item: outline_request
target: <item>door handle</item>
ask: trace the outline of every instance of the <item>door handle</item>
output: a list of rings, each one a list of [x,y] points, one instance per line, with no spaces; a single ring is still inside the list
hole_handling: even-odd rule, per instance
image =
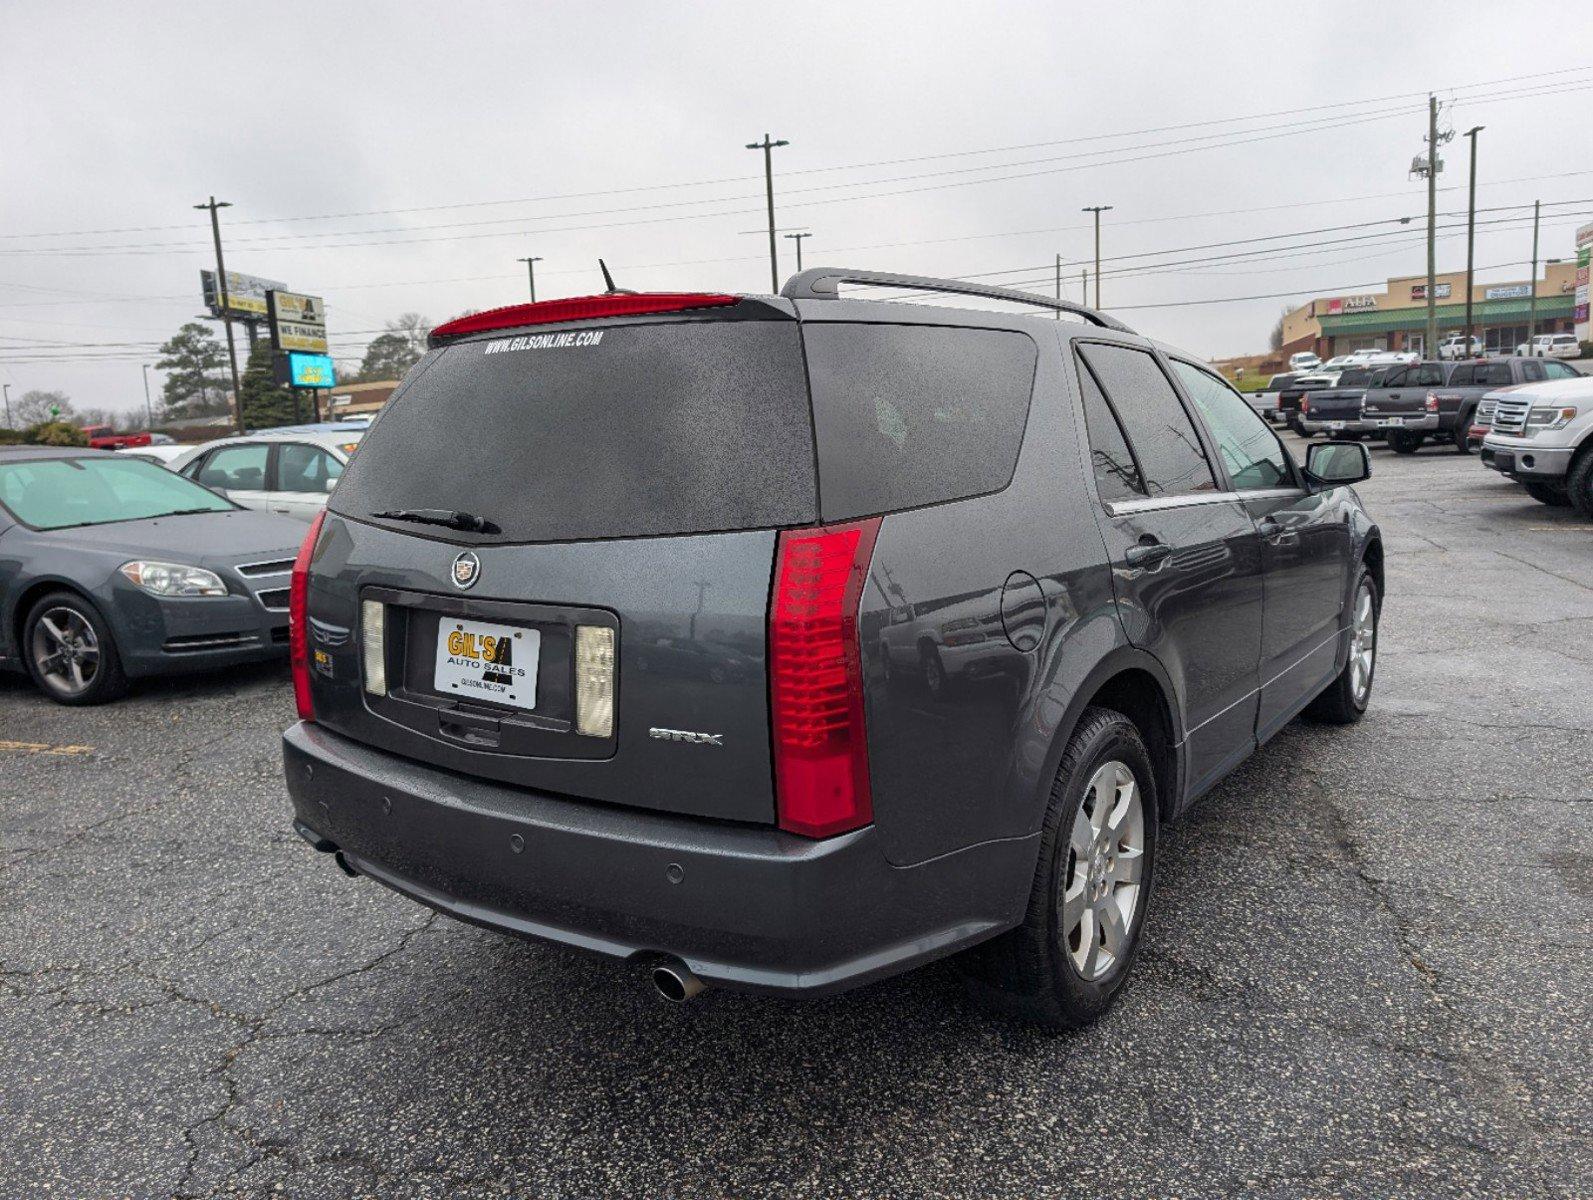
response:
[[[1257,523],[1257,532],[1265,539],[1271,541],[1276,545],[1292,544],[1298,541],[1298,533],[1286,530],[1283,525],[1271,517],[1266,517]]]
[[[1128,548],[1125,554],[1125,563],[1131,567],[1148,566],[1161,561],[1172,553],[1173,547],[1154,539],[1149,541],[1143,541]]]

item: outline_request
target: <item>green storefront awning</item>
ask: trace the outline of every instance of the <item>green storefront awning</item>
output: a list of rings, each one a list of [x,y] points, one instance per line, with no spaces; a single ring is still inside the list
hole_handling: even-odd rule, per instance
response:
[[[1398,330],[1422,330],[1426,320],[1426,306],[1414,305],[1406,308],[1322,315],[1318,317],[1324,336],[1387,332]],[[1529,318],[1530,298],[1473,302],[1473,324],[1477,326],[1509,324],[1524,325]],[[1574,310],[1574,296],[1568,294],[1537,298],[1536,319],[1571,318]],[[1436,305],[1437,323],[1442,328],[1459,328],[1465,325],[1465,307],[1462,302]]]

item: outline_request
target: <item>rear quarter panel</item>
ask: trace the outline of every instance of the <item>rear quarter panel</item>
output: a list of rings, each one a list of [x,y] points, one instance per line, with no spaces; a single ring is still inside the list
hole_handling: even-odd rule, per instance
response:
[[[1094,666],[1122,642],[1103,541],[1091,514],[1056,333],[1021,321],[1012,325],[1033,335],[1041,351],[1025,436],[1012,483],[1001,493],[890,515],[882,525],[860,611],[874,813],[885,854],[896,865],[914,864],[979,843],[1032,835],[1041,824],[1062,724],[1075,694]],[[1002,592],[1015,572],[1021,572],[1008,595],[1007,620],[1033,607],[1023,597],[1044,594],[1045,622],[1034,649],[1020,652],[1008,639],[1003,620]],[[915,651],[941,656],[946,685],[932,691]]]

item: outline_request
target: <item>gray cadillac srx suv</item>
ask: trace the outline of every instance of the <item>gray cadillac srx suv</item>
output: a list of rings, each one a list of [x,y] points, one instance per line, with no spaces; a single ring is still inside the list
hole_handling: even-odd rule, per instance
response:
[[[344,867],[460,919],[644,964],[665,996],[683,1000],[709,984],[798,995],[842,990],[956,952],[978,995],[1056,1029],[1102,1014],[1130,970],[1151,897],[1158,831],[1300,712],[1347,723],[1364,713],[1372,684],[1384,567],[1381,537],[1350,486],[1370,470],[1360,444],[1314,443],[1302,469],[1245,401],[1204,364],[1080,306],[950,281],[820,268],[797,274],[777,296],[619,293],[485,311],[444,324],[364,440],[301,549],[291,585],[291,646],[299,717],[283,738],[297,832]]]

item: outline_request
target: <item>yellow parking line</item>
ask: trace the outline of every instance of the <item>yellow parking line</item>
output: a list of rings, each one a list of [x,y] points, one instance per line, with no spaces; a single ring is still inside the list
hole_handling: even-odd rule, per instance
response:
[[[11,751],[32,754],[44,754],[64,756],[89,754],[93,752],[94,747],[83,745],[56,745],[42,743],[0,740],[0,751]]]

